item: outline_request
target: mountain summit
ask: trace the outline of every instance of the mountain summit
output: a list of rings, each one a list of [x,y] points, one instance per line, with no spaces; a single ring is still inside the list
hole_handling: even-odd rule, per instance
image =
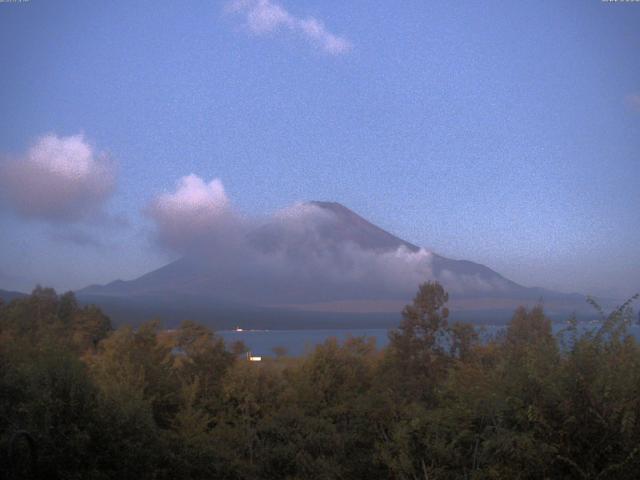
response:
[[[351,210],[341,204],[336,202],[316,201],[309,201],[305,205],[316,207],[331,213],[335,216],[335,221],[333,232],[341,241],[352,242],[365,249],[377,250],[379,251],[395,249],[403,246],[411,251],[418,251],[419,247],[401,239],[373,224]]]

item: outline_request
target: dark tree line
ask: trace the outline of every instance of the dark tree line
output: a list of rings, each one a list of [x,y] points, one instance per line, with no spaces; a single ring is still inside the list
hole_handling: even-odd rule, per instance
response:
[[[242,345],[228,346],[206,327],[186,321],[175,331],[165,331],[153,320],[136,329],[125,327],[113,330],[108,318],[96,307],[80,307],[71,292],[59,296],[51,289],[38,288],[28,297],[0,305],[0,478],[99,479],[640,479],[640,346],[627,330],[633,314],[627,304],[605,316],[597,327],[586,332],[574,321],[557,337],[541,307],[517,309],[504,334],[482,343],[472,325],[448,322],[447,294],[438,283],[422,284],[413,302],[403,310],[400,327],[391,331],[389,347],[378,350],[370,340],[353,337],[342,344],[330,339],[302,358],[291,358],[281,354],[258,364],[245,361]]]

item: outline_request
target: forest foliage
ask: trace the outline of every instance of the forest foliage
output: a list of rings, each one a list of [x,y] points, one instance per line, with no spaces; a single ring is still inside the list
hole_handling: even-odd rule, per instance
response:
[[[570,319],[561,333],[555,336],[541,306],[517,309],[503,334],[481,342],[472,325],[449,322],[448,296],[440,284],[423,283],[413,302],[404,309],[399,327],[389,332],[390,344],[381,350],[369,339],[328,340],[301,358],[282,354],[259,363],[247,362],[242,345],[229,345],[204,326],[186,320],[176,331],[164,331],[156,320],[135,329],[125,326],[114,330],[108,318],[95,306],[79,306],[72,292],[59,295],[51,289],[37,287],[30,296],[0,305],[0,478],[101,479],[640,479],[640,346],[628,330],[633,317],[629,301],[588,330]]]

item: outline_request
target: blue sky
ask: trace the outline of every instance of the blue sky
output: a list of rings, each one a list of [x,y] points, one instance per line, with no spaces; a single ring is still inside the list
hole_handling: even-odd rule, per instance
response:
[[[629,295],[640,288],[640,3],[564,2],[375,2],[312,1],[230,2],[121,1],[105,2],[32,0],[0,5],[0,163],[22,162],[43,138],[82,138],[97,158],[107,157],[113,177],[100,196],[86,192],[73,198],[95,208],[90,216],[69,209],[64,217],[34,212],[35,204],[50,205],[52,200],[31,183],[17,193],[9,188],[6,171],[0,203],[0,288],[29,289],[37,282],[65,289],[139,276],[167,262],[176,255],[161,249],[153,239],[153,220],[145,212],[157,196],[174,190],[179,179],[192,173],[207,181],[219,178],[234,208],[251,216],[267,215],[300,200],[336,200],[396,235],[446,256],[482,262],[519,283],[599,295]],[[21,211],[14,196],[28,194],[32,202]]]

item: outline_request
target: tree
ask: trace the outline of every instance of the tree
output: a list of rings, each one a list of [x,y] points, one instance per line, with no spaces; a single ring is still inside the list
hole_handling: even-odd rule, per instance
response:
[[[206,402],[212,412],[217,408],[220,400],[222,378],[235,360],[235,355],[227,351],[223,340],[206,327],[191,321],[183,321],[175,335],[175,348],[177,352],[174,358],[174,369],[183,384],[198,384],[196,398],[198,402]]]
[[[74,293],[72,291],[68,291],[59,297],[58,305],[57,310],[57,316],[65,325],[69,325],[71,323],[73,316],[78,309],[78,303]]]
[[[72,316],[71,322],[70,326],[72,330],[71,334],[74,345],[79,352],[95,351],[99,342],[107,337],[112,330],[110,318],[103,313],[99,308],[94,305],[89,305],[75,311]]]
[[[446,306],[449,296],[440,283],[430,281],[420,285],[412,304],[406,305],[402,312],[402,321],[398,329],[389,332],[390,341],[388,354],[392,367],[394,378],[403,381],[399,387],[413,398],[429,401],[436,382],[442,379],[450,359],[448,352],[450,344],[450,330],[448,324],[449,311]]]

